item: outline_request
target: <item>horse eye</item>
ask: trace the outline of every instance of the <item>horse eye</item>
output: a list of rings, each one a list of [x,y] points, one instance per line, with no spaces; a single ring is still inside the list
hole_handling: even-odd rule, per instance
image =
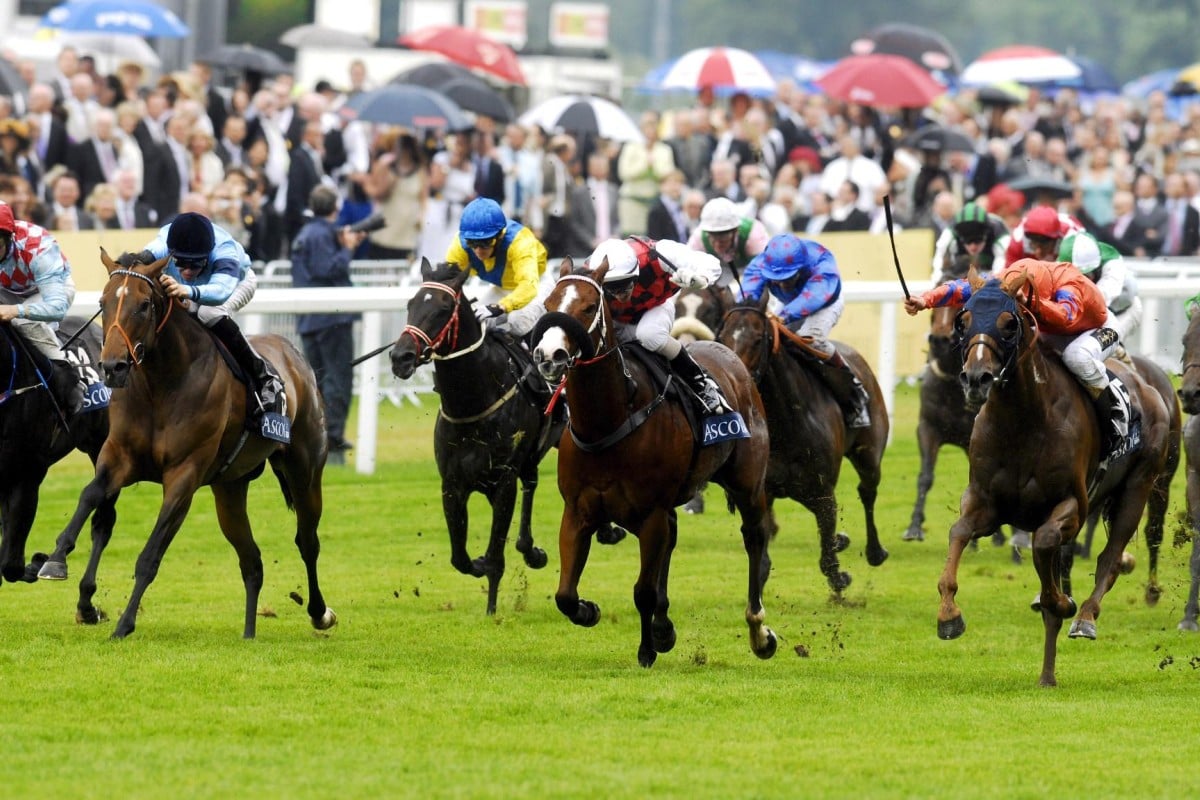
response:
[[[151,303],[149,299],[145,299],[147,300],[143,300],[139,306],[139,313],[144,314],[148,314],[151,309]]]

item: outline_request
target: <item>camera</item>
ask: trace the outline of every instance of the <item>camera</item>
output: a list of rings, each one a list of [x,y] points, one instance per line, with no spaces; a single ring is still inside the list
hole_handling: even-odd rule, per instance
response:
[[[387,222],[382,213],[383,212],[375,212],[367,217],[350,225],[349,230],[354,233],[368,233],[379,230],[386,226]]]

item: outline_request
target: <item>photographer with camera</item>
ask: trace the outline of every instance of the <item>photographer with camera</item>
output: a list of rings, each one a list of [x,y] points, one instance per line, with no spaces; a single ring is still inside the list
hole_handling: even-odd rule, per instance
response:
[[[313,368],[325,406],[329,449],[335,463],[342,463],[345,451],[353,446],[343,438],[352,394],[353,324],[359,315],[347,313],[297,315],[297,327],[305,355]],[[365,238],[372,225],[379,222],[369,217],[351,226],[338,227],[334,222],[338,212],[339,196],[336,190],[322,184],[311,190],[308,204],[312,215],[296,236],[291,249],[293,287],[347,287],[352,285],[349,269],[352,253]]]

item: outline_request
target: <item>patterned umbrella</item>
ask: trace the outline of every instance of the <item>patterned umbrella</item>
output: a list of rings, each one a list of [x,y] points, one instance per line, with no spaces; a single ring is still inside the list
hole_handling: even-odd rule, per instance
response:
[[[1000,81],[1010,80],[1022,83],[1042,83],[1058,80],[1062,81],[1078,78],[1082,72],[1079,66],[1064,55],[1043,47],[1023,45],[1014,45],[989,51],[968,65],[959,77],[962,84],[975,86],[993,84]]]
[[[678,59],[668,72],[664,75],[659,88],[664,89],[685,89],[692,90],[729,88],[744,91],[773,91],[777,83],[761,61],[750,52],[736,48],[720,47],[707,47],[690,51]]]
[[[946,92],[946,87],[937,81],[924,69],[905,57],[886,54],[850,56],[840,60],[827,72],[814,81],[829,97],[872,107],[923,108]]]
[[[523,126],[536,125],[548,131],[562,130],[573,133],[590,134],[615,141],[645,141],[637,125],[620,106],[602,98],[587,96],[561,96],[552,98],[525,112],[518,120]]]
[[[904,56],[926,69],[956,76],[962,69],[961,57],[951,43],[939,32],[919,26],[901,23],[889,23],[874,28],[850,44],[851,54],[860,55],[879,53]]]
[[[401,126],[413,129],[439,129],[449,131],[467,130],[472,127],[470,121],[455,103],[436,91],[421,86],[389,84],[381,88],[361,93],[350,98],[338,112],[344,119]]]
[[[40,25],[46,28],[83,32],[135,34],[150,37],[182,38],[191,35],[191,30],[172,11],[147,0],[73,0],[53,8],[42,17]]]

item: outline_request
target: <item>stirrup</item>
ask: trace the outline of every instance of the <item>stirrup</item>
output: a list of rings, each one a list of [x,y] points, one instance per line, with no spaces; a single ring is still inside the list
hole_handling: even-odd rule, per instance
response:
[[[871,420],[869,410],[865,407],[849,409],[845,414],[847,426],[852,429],[861,429],[871,427]]]
[[[707,413],[711,415],[722,413],[727,407],[719,387],[711,377],[705,377],[700,385],[695,390],[697,396],[705,407]]]

